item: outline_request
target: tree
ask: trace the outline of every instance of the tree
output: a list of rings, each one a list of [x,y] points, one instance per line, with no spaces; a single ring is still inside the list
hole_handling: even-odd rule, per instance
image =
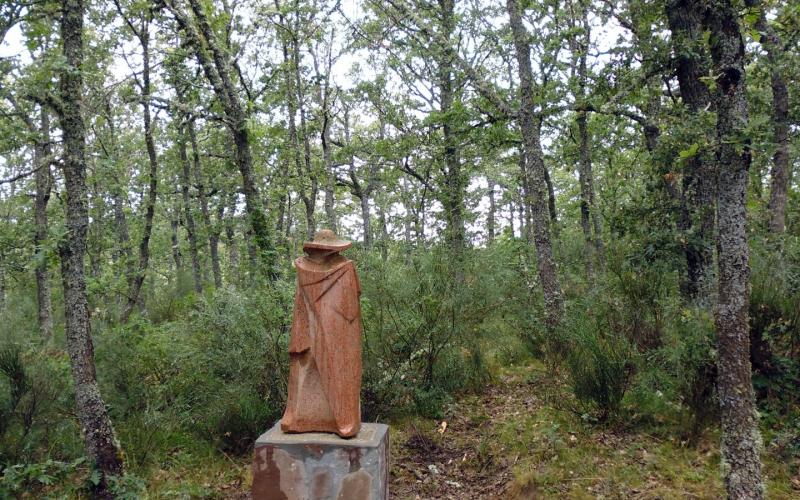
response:
[[[530,59],[530,49],[517,0],[507,0],[507,7],[515,50],[520,81],[519,88],[520,97],[519,122],[523,137],[523,152],[527,167],[525,171],[528,200],[531,211],[533,238],[536,249],[538,269],[544,296],[548,328],[553,329],[560,323],[564,309],[563,298],[552,249],[545,177],[545,169],[541,151],[542,147],[535,123],[533,81]]]
[[[693,141],[686,144],[687,153],[683,175],[681,205],[678,225],[684,236],[687,267],[686,293],[689,297],[702,299],[707,297],[713,270],[714,195],[716,172],[715,165],[702,146],[703,141],[702,132],[700,136],[692,136]],[[712,107],[711,91],[703,80],[709,73],[708,53],[703,41],[702,5],[695,2],[680,0],[672,0],[666,3],[666,12],[671,32],[676,72],[680,89],[680,95],[691,120],[689,130],[704,130],[702,115]]]
[[[242,177],[242,190],[245,201],[245,208],[250,220],[251,229],[264,271],[274,279],[277,275],[274,249],[267,219],[262,209],[263,203],[255,178],[252,155],[251,140],[248,122],[248,115],[235,85],[232,72],[234,63],[225,47],[221,44],[211,26],[204,6],[197,0],[189,0],[189,11],[185,8],[182,0],[166,0],[166,4],[192,48],[201,67],[224,111],[226,124],[231,134],[234,143],[235,161]]]
[[[60,92],[57,108],[63,139],[63,169],[66,193],[66,234],[59,244],[64,293],[67,347],[74,381],[77,411],[83,434],[87,455],[101,475],[95,490],[99,497],[110,498],[108,475],[121,475],[123,468],[120,452],[108,412],[99,389],[95,372],[94,353],[84,271],[88,222],[85,151],[85,127],[82,112],[83,78],[83,25],[84,5],[82,0],[62,0],[61,28],[62,50],[65,62],[60,77]]]
[[[595,265],[602,270],[604,259],[604,249],[600,219],[595,201],[594,176],[592,170],[592,156],[588,123],[588,107],[587,98],[588,72],[587,63],[588,53],[591,43],[591,30],[589,20],[588,4],[586,0],[570,3],[570,10],[579,9],[579,13],[571,13],[572,23],[579,29],[580,37],[570,37],[570,47],[572,54],[572,78],[577,80],[577,88],[575,95],[577,113],[576,120],[578,131],[578,146],[579,152],[578,167],[581,198],[581,224],[586,242],[586,259],[587,273],[591,279],[595,276]]]
[[[50,197],[52,184],[50,134],[50,117],[47,108],[43,106],[40,109],[40,118],[38,131],[39,135],[35,145],[34,160],[36,170],[35,177],[36,190],[34,199],[35,227],[34,244],[37,250],[37,261],[35,270],[37,286],[37,317],[43,338],[49,341],[52,337],[53,329],[52,307],[46,246],[48,238],[48,221],[47,208]]]
[[[767,20],[765,8],[759,0],[746,0],[746,4],[751,11],[750,17],[755,17],[754,27],[759,33],[759,40],[767,55],[767,60],[770,70],[770,79],[772,94],[772,114],[773,138],[775,145],[775,150],[772,169],[770,174],[771,182],[770,196],[768,205],[769,213],[769,229],[772,233],[779,234],[785,230],[786,220],[786,206],[791,168],[789,162],[789,94],[783,68],[785,62],[784,51],[784,45],[779,35]]]
[[[124,11],[119,0],[115,0],[115,6],[131,31],[139,41],[142,49],[142,59],[143,63],[141,82],[135,75],[134,79],[140,90],[143,115],[144,136],[147,152],[149,168],[148,179],[149,179],[148,194],[145,206],[143,234],[139,246],[139,259],[138,268],[129,284],[128,298],[122,313],[122,321],[126,322],[136,306],[140,303],[140,293],[148,270],[150,257],[150,241],[152,233],[157,198],[159,163],[154,141],[151,108],[151,75],[150,44],[150,28],[153,18],[153,9],[147,5],[139,15],[139,27]]]
[[[721,410],[723,471],[728,497],[732,499],[755,499],[765,496],[759,455],[761,443],[754,397],[749,356],[749,254],[747,230],[746,196],[751,153],[746,133],[748,122],[748,106],[746,95],[745,51],[736,11],[730,0],[705,0],[703,24],[710,32],[709,43],[717,89],[716,157],[719,167],[717,194],[718,214],[718,303],[716,309],[718,372],[717,383]]]

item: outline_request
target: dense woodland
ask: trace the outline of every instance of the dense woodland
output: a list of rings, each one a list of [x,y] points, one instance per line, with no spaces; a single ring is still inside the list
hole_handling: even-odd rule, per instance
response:
[[[800,1],[744,0],[505,0],[112,0],[4,0],[0,10],[0,497],[245,498],[252,441],[280,417],[286,395],[287,349],[295,277],[292,262],[317,230],[328,227],[356,244],[345,254],[356,262],[363,287],[363,417],[392,424],[392,490],[399,498],[558,497],[670,498],[682,497],[787,498],[800,494],[800,196],[793,174],[799,159]]]

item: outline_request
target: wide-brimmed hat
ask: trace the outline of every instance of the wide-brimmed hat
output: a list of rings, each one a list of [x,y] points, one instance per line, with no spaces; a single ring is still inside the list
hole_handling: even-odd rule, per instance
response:
[[[339,239],[333,231],[328,229],[324,229],[317,232],[316,233],[313,241],[305,242],[303,248],[304,250],[311,249],[317,249],[339,251],[344,250],[352,246],[352,242]]]

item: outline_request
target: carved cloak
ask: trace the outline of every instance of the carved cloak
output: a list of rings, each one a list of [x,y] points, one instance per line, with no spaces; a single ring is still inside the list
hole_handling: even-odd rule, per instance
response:
[[[297,287],[289,348],[290,358],[290,373],[287,406],[281,425],[284,432],[310,432],[315,431],[334,432],[344,437],[351,437],[358,433],[360,422],[361,351],[360,284],[352,261],[347,260],[326,271],[314,270],[302,256],[295,261],[297,272]]]

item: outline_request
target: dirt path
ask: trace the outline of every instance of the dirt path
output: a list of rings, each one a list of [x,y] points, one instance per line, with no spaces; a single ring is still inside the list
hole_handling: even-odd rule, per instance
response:
[[[476,499],[507,498],[526,493],[509,491],[512,475],[511,468],[518,457],[510,456],[497,444],[496,436],[508,419],[532,410],[541,403],[533,396],[530,385],[523,382],[519,377],[503,376],[481,395],[464,397],[446,409],[445,419],[438,421],[425,421],[417,420],[393,426],[390,493],[394,499]]]

